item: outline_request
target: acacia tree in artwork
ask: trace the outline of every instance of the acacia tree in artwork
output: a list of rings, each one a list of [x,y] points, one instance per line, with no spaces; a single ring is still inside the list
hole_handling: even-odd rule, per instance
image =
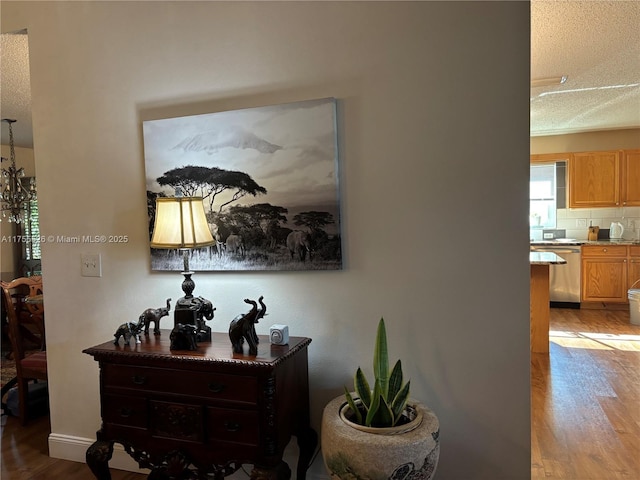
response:
[[[268,193],[266,189],[258,184],[247,174],[243,172],[226,170],[215,167],[203,167],[190,165],[173,169],[164,173],[157,181],[159,185],[168,186],[175,188],[179,187],[186,196],[201,196],[208,201],[210,209],[212,212],[216,196],[226,191],[233,191],[231,199],[219,205],[217,212],[221,212],[224,207],[242,198],[248,194],[255,196]]]
[[[293,217],[294,224],[298,226],[306,226],[309,230],[310,233],[318,230],[323,230],[325,226],[335,223],[333,217],[334,216],[327,212],[310,211],[306,212],[302,212]]]

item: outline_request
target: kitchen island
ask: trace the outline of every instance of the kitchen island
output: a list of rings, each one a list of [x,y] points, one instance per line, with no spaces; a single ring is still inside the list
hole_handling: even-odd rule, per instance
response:
[[[566,264],[566,260],[552,252],[530,252],[530,336],[531,353],[549,353],[549,327],[550,309],[549,286],[549,266],[553,264],[555,265]]]

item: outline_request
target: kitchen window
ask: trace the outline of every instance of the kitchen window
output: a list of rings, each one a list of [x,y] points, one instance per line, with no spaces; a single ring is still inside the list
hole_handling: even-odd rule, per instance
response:
[[[556,161],[552,163],[539,163],[530,165],[530,228],[535,229],[552,228],[556,227],[557,196],[558,190]]]

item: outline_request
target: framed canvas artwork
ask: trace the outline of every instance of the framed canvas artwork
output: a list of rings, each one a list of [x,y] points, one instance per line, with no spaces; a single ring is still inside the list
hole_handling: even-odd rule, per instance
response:
[[[307,101],[143,122],[144,150],[150,239],[154,228],[156,198],[178,195],[202,198],[208,225],[217,244],[189,252],[191,269],[198,271],[279,270],[337,270],[342,268],[342,260],[336,120],[336,101],[333,97]],[[152,270],[182,270],[182,253],[175,250],[150,249]]]

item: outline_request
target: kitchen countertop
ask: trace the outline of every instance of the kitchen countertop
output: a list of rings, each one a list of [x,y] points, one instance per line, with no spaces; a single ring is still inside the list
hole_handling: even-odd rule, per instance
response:
[[[594,241],[574,239],[557,239],[553,240],[547,240],[531,241],[530,246],[568,246],[591,245],[640,245],[640,240],[626,240],[624,239],[620,240],[602,239]]]
[[[530,252],[530,265],[554,265],[567,264],[566,260],[552,252]]]

